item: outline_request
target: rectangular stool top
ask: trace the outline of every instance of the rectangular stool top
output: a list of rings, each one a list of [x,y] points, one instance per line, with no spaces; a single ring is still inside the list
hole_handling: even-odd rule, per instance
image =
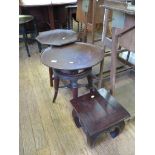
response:
[[[129,117],[130,115],[116,100],[113,96],[104,89],[100,89],[99,91],[95,90],[94,92],[86,94],[77,98],[78,99],[72,99],[71,102],[75,110],[76,111],[82,125],[87,131],[89,134],[90,135],[106,130],[120,122]]]

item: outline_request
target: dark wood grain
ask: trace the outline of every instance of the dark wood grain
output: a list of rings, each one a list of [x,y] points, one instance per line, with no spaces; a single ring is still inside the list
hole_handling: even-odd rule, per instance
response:
[[[72,43],[76,41],[77,41],[77,36],[76,32],[75,32],[71,30],[60,29],[57,29],[53,30],[42,32],[35,38],[42,44],[57,46],[61,46],[67,44]]]
[[[100,48],[91,44],[77,42],[66,46],[56,47],[50,47],[48,48],[42,53],[41,58],[42,63],[49,67],[56,68],[54,69],[73,70],[78,70],[88,68],[93,66],[99,63],[103,58],[103,50]]]
[[[90,93],[77,98],[78,99],[75,99],[71,100],[71,102],[80,119],[80,120],[88,132],[90,136],[98,132],[104,131],[128,117],[130,116],[128,112],[115,100],[109,100],[109,102],[104,98],[96,91],[92,92],[94,93]]]
[[[36,19],[38,24],[38,27],[39,31],[45,31],[51,29],[59,28],[65,25],[66,19],[66,13],[65,6],[67,5],[76,4],[76,0],[71,0],[67,1],[61,0],[62,1],[56,0],[52,1],[48,0],[50,1],[32,1],[26,2],[22,1],[20,4],[20,9],[23,15],[24,14],[29,14],[33,15]]]
[[[70,84],[63,86],[60,87],[62,88],[71,88],[72,92],[73,98],[77,98],[78,96],[78,88],[82,86],[82,85],[79,85],[78,82],[79,79],[83,79],[83,78],[87,77],[88,81],[88,85],[91,92],[91,90],[93,86],[92,75],[91,71],[92,73],[92,68],[88,68],[84,70],[75,70],[71,71],[65,70],[61,70],[53,69],[54,77],[54,87],[55,91],[53,101],[54,103],[57,97],[59,87],[60,89],[59,84],[59,80],[66,80],[70,82]],[[87,86],[85,85],[84,85],[83,86]]]

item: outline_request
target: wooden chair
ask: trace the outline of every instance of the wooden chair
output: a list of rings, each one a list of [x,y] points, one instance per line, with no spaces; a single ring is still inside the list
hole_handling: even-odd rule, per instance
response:
[[[134,10],[131,10],[127,9],[125,0],[117,0],[117,2],[113,0],[106,0],[104,6],[105,13],[103,25],[103,31],[102,38],[104,50],[107,47],[111,49],[111,59],[110,78],[110,90],[113,95],[115,94],[115,90],[116,72],[117,58],[119,46],[127,49],[130,51],[134,51],[135,41],[135,35],[134,37],[135,29],[135,18],[134,14],[135,14]],[[107,37],[108,18],[110,11],[111,10],[114,12],[112,30],[112,38]],[[100,79],[98,87],[101,88],[102,79],[103,73],[103,62],[104,64],[103,60],[100,67]],[[124,22],[121,23],[121,22],[122,18]],[[124,17],[123,15],[125,15],[125,19]],[[121,15],[118,14],[120,13]]]

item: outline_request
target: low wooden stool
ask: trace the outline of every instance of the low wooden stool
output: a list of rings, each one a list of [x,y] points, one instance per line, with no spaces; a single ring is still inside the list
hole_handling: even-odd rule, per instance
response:
[[[91,92],[87,94],[71,100],[71,104],[73,105],[73,109],[72,114],[74,121],[77,127],[82,127],[83,130],[87,137],[87,142],[91,147],[94,146],[95,142],[96,142],[97,138],[101,133],[106,132],[110,133],[110,135],[114,138],[122,131],[125,125],[124,120],[128,118],[130,115],[115,99],[114,97],[110,95],[110,92],[109,92],[102,88],[103,89],[97,90],[91,91]]]

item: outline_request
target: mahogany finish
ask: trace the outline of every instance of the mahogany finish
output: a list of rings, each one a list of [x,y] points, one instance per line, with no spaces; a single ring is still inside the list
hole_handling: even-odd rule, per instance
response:
[[[36,40],[41,44],[39,45],[43,44],[47,45],[60,46],[67,44],[72,43],[76,41],[77,41],[77,36],[75,32],[71,30],[59,29],[55,29],[57,30],[51,30],[39,33],[39,34],[36,38]],[[49,69],[50,83],[51,88],[53,85],[53,72],[51,66]]]
[[[55,92],[53,100],[54,103],[58,93],[59,83],[60,80],[69,80],[70,82],[69,88],[72,88],[73,98],[77,98],[78,96],[78,88],[79,86],[77,82],[80,79],[87,77],[88,81],[88,85],[91,90],[92,86],[92,79],[91,70],[92,66],[93,66],[101,62],[103,58],[103,53],[102,49],[91,44],[77,42],[64,46],[54,47],[56,46],[50,47],[45,49],[41,56],[41,60],[43,64],[44,64],[50,68],[50,81],[53,79],[51,73],[51,68],[53,69],[54,75],[54,84]],[[52,82],[51,85],[52,87]]]
[[[62,70],[78,70],[88,68],[93,66],[99,63],[103,60],[103,50],[99,47],[95,46],[91,44],[86,43],[76,42],[77,43],[70,44],[66,46],[54,47],[50,47],[48,48],[42,53],[41,58],[42,63],[49,67]]]
[[[76,0],[50,0],[28,1],[24,0],[20,2],[20,9],[22,14],[30,14],[34,16],[36,18],[38,26],[39,31],[43,31],[51,29],[53,29],[64,26],[66,22],[66,11],[65,9],[66,5],[76,4]]]
[[[54,80],[53,73],[53,69],[49,67],[49,72],[50,82],[50,86],[53,87],[53,78]]]
[[[76,32],[75,32],[71,30],[59,29],[54,29],[56,30],[51,30],[43,32],[40,32],[38,36],[37,35],[36,40],[38,40],[41,44],[50,45],[57,46],[61,46],[67,44],[72,43],[76,41],[77,41],[77,36]]]
[[[54,85],[55,93],[53,99],[53,101],[54,103],[57,97],[59,87],[60,89],[59,85],[59,81],[62,80],[68,80],[70,83],[64,86],[61,86],[62,89],[64,87],[71,88],[73,97],[74,99],[78,97],[78,88],[82,86],[79,83],[78,85],[78,80],[87,77],[88,81],[88,86],[91,91],[93,87],[93,80],[92,75],[91,71],[92,73],[92,68],[86,68],[88,69],[80,70],[76,70],[72,71],[62,70],[53,69],[54,75]],[[87,85],[82,85],[85,86]]]
[[[96,139],[99,135],[100,133],[105,132],[110,132],[112,135],[112,131],[119,127],[122,128],[124,127],[124,119],[128,118],[131,115],[115,100],[116,99],[109,94],[105,89],[100,89],[99,92],[96,90],[92,91],[92,92],[79,97],[76,99],[72,99],[71,102],[74,108],[72,114],[77,127],[82,127],[87,137],[87,141],[90,146],[94,145]]]

